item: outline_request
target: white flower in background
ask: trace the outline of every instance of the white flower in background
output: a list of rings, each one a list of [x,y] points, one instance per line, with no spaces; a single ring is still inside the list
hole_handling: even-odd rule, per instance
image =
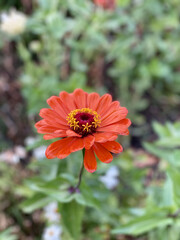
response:
[[[27,19],[26,15],[21,12],[15,11],[17,10],[12,9],[9,13],[2,13],[1,16],[1,20],[0,29],[8,34],[13,36],[21,33],[25,30]]]
[[[24,147],[19,145],[20,146],[15,146],[14,149],[15,154],[20,158],[26,158],[27,154],[27,153]]]
[[[40,160],[44,158],[45,158],[45,152],[47,147],[45,146],[39,146],[41,147],[37,147],[37,148],[33,150],[33,155],[36,159]]]
[[[22,146],[15,146],[14,149],[10,149],[5,151],[0,154],[0,161],[12,164],[17,164],[21,161],[19,160],[22,159],[26,158],[27,154],[27,153],[24,147]]]
[[[29,137],[26,138],[24,142],[26,146],[30,146],[36,143],[37,139],[37,138],[29,136]]]
[[[112,166],[107,170],[106,175],[106,176],[111,177],[118,177],[119,175],[119,171],[118,167],[114,166]]]
[[[119,181],[118,177],[119,175],[119,169],[115,166],[111,166],[108,170],[104,176],[102,176],[99,178],[102,183],[109,189],[113,189],[114,188],[118,185]]]
[[[29,46],[29,47],[31,50],[31,51],[35,52],[39,52],[41,49],[41,45],[40,41],[34,40],[33,42],[32,40]]]
[[[20,159],[19,158],[12,150],[8,150],[3,152],[0,154],[0,160],[1,162],[5,162],[13,164],[18,164]]]
[[[43,235],[43,240],[61,240],[61,236],[62,230],[61,226],[57,225],[52,225],[46,228],[45,229]]]
[[[44,209],[44,217],[50,222],[58,222],[60,219],[60,214],[58,212],[58,206],[57,202],[51,202],[53,203],[49,203]]]
[[[43,146],[38,147],[33,150],[33,157],[37,159],[37,160],[41,160],[41,159],[45,158],[45,152],[47,147],[45,145],[41,145]],[[29,147],[33,147],[33,145],[34,145],[38,142],[38,138],[34,137],[27,137],[25,140],[25,145]]]

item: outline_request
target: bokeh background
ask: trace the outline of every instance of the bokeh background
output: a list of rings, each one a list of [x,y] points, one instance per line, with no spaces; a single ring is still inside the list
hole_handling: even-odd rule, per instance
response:
[[[180,220],[179,216],[180,200],[179,174],[180,163],[180,58],[180,6],[178,0],[161,1],[155,0],[119,0],[115,1],[91,0],[0,0],[0,7],[0,150],[0,240],[12,240],[16,239],[29,240],[43,239],[48,240],[64,239],[105,240],[113,239],[122,240],[180,240]],[[64,224],[63,230],[53,229],[58,238],[46,238],[45,232],[51,225],[45,216],[53,207],[42,209],[50,202],[58,199],[45,200],[44,195],[38,198],[35,194],[39,193],[33,182],[24,184],[25,179],[45,174],[40,180],[44,179],[48,169],[51,167],[52,179],[63,171],[77,174],[80,165],[62,166],[60,172],[55,171],[59,166],[58,159],[50,163],[46,161],[44,153],[47,144],[35,131],[34,124],[39,118],[38,114],[40,109],[47,106],[46,99],[53,95],[58,95],[61,90],[71,92],[78,87],[88,92],[108,93],[112,94],[114,100],[119,100],[129,111],[128,116],[132,122],[129,136],[119,138],[125,151],[112,162],[117,167],[114,174],[116,179],[113,186],[106,185],[108,179],[103,180],[108,174],[109,166],[102,166],[95,174],[86,176],[88,185],[83,188],[93,188],[93,192],[85,198],[97,197],[100,202],[99,212],[90,208],[96,204],[92,203],[87,206],[78,235],[70,228],[70,235],[66,235],[67,221],[63,221],[70,212],[62,210],[62,222],[59,226]],[[32,201],[26,202],[30,197]],[[47,191],[42,193],[48,195]]]

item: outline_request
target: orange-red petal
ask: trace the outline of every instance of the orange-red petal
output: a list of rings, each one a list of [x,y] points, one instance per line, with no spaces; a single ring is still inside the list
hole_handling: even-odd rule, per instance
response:
[[[69,137],[57,141],[49,145],[47,149],[46,150],[46,157],[49,159],[55,158],[57,157],[61,159],[65,158],[66,157],[72,152],[74,152],[82,149],[83,147],[84,149],[84,143],[82,138]]]
[[[102,118],[101,127],[111,124],[118,122],[123,119],[125,119],[128,113],[128,111],[125,107],[121,107],[120,109],[119,107],[119,110],[114,112],[105,118]]]
[[[72,137],[82,137],[82,136],[73,131],[74,130],[68,129],[66,132],[67,136]]]
[[[116,123],[112,124],[102,127],[101,126],[98,128],[97,129],[98,132],[113,132],[118,134],[122,134],[123,136],[123,134],[131,124],[131,121],[128,119],[124,119]]]
[[[104,95],[100,98],[99,103],[96,110],[98,113],[98,114],[103,115],[103,113],[105,113],[107,109],[110,105],[112,102],[112,96],[110,94],[106,94]]]
[[[117,154],[123,151],[123,148],[118,142],[114,141],[108,141],[100,144],[107,149],[109,151],[113,153]]]
[[[66,106],[69,111],[69,112],[77,108],[76,107],[74,100],[73,94],[70,94],[64,91],[62,91],[62,93],[61,91],[59,95],[60,97],[60,98],[65,106]]]
[[[110,152],[104,147],[99,143],[95,143],[93,146],[93,151],[94,149],[95,153],[99,159],[101,161],[105,163],[110,163],[113,159],[113,158]]]
[[[46,108],[42,108],[40,111],[39,115],[43,118],[48,122],[53,125],[55,124],[60,127],[63,125],[67,126],[67,120],[64,118],[63,118],[53,110],[51,109]]]
[[[95,171],[96,171],[97,167],[97,164],[93,149],[91,147],[88,151],[86,148],[85,152],[84,161],[84,166],[87,171],[91,173]]]
[[[105,107],[106,111],[101,114],[101,118],[103,119],[110,115],[114,112],[119,110],[120,106],[120,103],[118,101],[114,101],[108,106],[110,107]]]
[[[93,110],[96,110],[97,106],[98,106],[100,98],[99,94],[95,93],[90,93],[92,94],[88,94],[87,101],[87,107]]]
[[[60,150],[64,142],[65,144],[68,138],[65,138],[57,141],[56,141],[48,146],[46,150],[45,154],[48,159],[51,159],[56,158],[57,155],[59,150]]]
[[[101,132],[103,133],[99,132],[96,132],[95,134],[94,132],[95,142],[103,143],[101,142],[111,141],[115,140],[117,138],[117,134],[106,132]]]
[[[48,105],[53,109],[61,116],[66,119],[66,118],[69,113],[69,109],[65,106],[60,98],[61,97],[53,96],[48,99],[47,100]]]
[[[47,134],[42,137],[46,140],[57,138],[66,137],[67,136],[66,131],[64,131],[62,130],[60,134],[60,132],[58,133]]]
[[[83,138],[84,142],[85,149],[90,149],[94,143],[95,139],[96,138],[92,135],[89,135]]]
[[[73,152],[79,151],[80,150],[84,148],[84,143],[83,139],[78,137],[79,138],[74,138],[76,137],[72,138],[73,139],[69,140],[69,142],[65,142],[67,143],[63,145],[59,152],[58,151],[57,158],[58,158],[62,159],[66,157]]]
[[[44,119],[42,120],[41,120],[35,124],[36,129],[37,127],[37,132],[40,133],[44,134],[49,133],[53,133],[59,129],[58,127],[47,124],[47,123]]]
[[[86,108],[87,104],[87,96],[88,94],[81,89],[76,89],[73,93],[74,100],[75,104],[78,109],[85,108]]]

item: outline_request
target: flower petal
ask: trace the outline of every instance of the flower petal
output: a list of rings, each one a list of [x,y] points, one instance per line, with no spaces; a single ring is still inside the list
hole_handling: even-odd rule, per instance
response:
[[[108,141],[104,143],[101,143],[101,145],[107,149],[109,151],[113,153],[117,154],[123,151],[123,147],[117,142],[113,141]]]
[[[72,137],[82,137],[82,136],[74,132],[73,130],[69,129],[66,131],[67,136]]]
[[[114,101],[108,106],[110,107],[106,107],[106,111],[102,113],[101,114],[101,118],[102,120],[113,113],[113,112],[118,111],[120,107],[120,103],[118,101]]]
[[[94,132],[95,142],[99,142],[100,143],[108,141],[112,141],[116,139],[117,139],[117,134],[111,133],[101,132],[103,133],[99,132],[96,132],[95,134]]]
[[[41,120],[35,124],[36,129],[37,127],[37,132],[40,133],[44,134],[49,133],[53,133],[58,130],[60,129],[58,127],[47,124],[47,123],[44,119],[42,120]]]
[[[84,148],[84,143],[83,139],[78,137],[77,138],[75,137],[71,137],[73,138],[69,137],[72,138],[67,142],[65,143],[67,144],[63,144],[62,148],[60,150],[57,155],[58,158],[62,159],[66,157],[73,152],[79,151],[80,150]]]
[[[128,129],[124,132],[120,134],[123,135],[127,135],[125,136],[129,135],[129,130]]]
[[[77,89],[73,92],[74,100],[75,104],[78,109],[85,108],[86,108],[87,104],[87,93],[85,92],[81,89]]]
[[[100,98],[99,94],[95,93],[90,93],[92,94],[88,94],[87,101],[87,107],[93,110],[96,110],[97,106],[98,106]]]
[[[110,152],[104,147],[99,143],[95,143],[93,146],[93,148],[96,154],[100,161],[101,161],[105,163],[110,163],[113,159],[113,158]]]
[[[46,108],[42,108],[40,111],[39,115],[43,118],[47,120],[49,123],[54,125],[55,124],[60,127],[63,125],[67,126],[67,121],[66,119],[62,117],[53,110],[51,109]]]
[[[58,157],[58,158],[62,159],[66,157],[72,152],[74,152],[82,149],[83,147],[84,149],[84,143],[82,138],[70,137],[69,137],[57,141],[49,145],[47,149],[46,148],[46,153],[45,153],[47,158],[50,159]]]
[[[86,148],[85,152],[84,161],[84,166],[87,171],[91,173],[95,171],[96,171],[97,167],[97,164],[93,149],[91,147],[88,151]]]
[[[47,148],[45,153],[47,158],[50,159],[56,158],[59,151],[63,145],[64,143],[65,145],[67,141],[68,142],[70,138],[66,138],[56,141],[48,146],[48,148]]]
[[[61,91],[59,95],[60,97],[60,98],[66,107],[68,108],[69,112],[77,108],[76,107],[74,100],[73,94],[70,94],[64,91],[62,91],[62,93]]]
[[[123,119],[125,119],[128,113],[128,111],[125,107],[121,107],[119,110],[114,112],[105,118],[103,120],[102,118],[101,127],[105,126],[118,122]]]
[[[109,107],[112,102],[112,96],[110,94],[106,94],[101,97],[98,105],[96,111],[101,115],[106,112],[108,107]]]
[[[69,113],[69,109],[65,106],[60,98],[61,97],[53,96],[48,99],[47,100],[48,105],[53,109],[61,116],[66,119],[66,118]]]
[[[57,133],[47,134],[42,137],[46,140],[57,138],[64,137],[68,136],[67,135],[65,130],[64,132],[62,129],[61,133]]]
[[[113,132],[117,134],[122,134],[123,136],[123,134],[131,124],[131,121],[128,119],[124,119],[118,122],[107,126],[101,127],[101,126],[98,128],[97,129],[98,132]]]
[[[85,149],[90,149],[94,143],[95,137],[93,135],[89,135],[83,138],[84,142]]]

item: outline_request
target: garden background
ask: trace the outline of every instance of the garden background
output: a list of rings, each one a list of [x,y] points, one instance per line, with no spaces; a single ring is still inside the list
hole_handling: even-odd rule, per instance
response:
[[[124,0],[110,1],[108,6],[103,1],[79,0],[0,0],[1,21],[0,26],[0,212],[0,240],[112,240],[180,240],[180,95],[180,5],[178,0]],[[77,182],[82,156],[79,152],[73,154],[65,160],[47,160],[44,154],[46,146],[50,144],[35,132],[34,124],[40,119],[38,115],[40,109],[47,106],[46,100],[53,95],[58,95],[60,91],[71,92],[80,87],[87,92],[110,93],[114,100],[118,100],[129,111],[128,116],[132,122],[129,135],[118,138],[125,150],[108,165],[98,163],[98,170],[92,174],[85,171],[79,193],[69,193],[66,186],[74,186]]]

